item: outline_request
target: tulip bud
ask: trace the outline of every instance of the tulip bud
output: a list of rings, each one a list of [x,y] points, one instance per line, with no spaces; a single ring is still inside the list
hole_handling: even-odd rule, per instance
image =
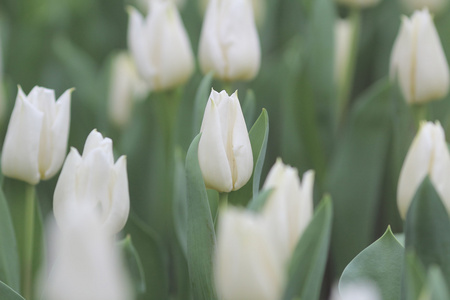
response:
[[[334,77],[335,81],[340,88],[342,88],[346,79],[350,60],[352,37],[353,32],[352,25],[350,21],[345,19],[338,19],[335,23],[335,44]]]
[[[405,8],[410,11],[418,10],[422,9],[426,7],[427,8],[433,13],[439,13],[443,11],[448,4],[449,0],[401,0],[402,3]]]
[[[398,80],[403,96],[408,103],[422,103],[442,98],[447,95],[449,86],[449,67],[437,32],[428,10],[415,11],[410,19],[403,17],[402,24],[391,55],[391,78]]]
[[[64,229],[58,228],[53,221],[48,228],[49,242],[49,265],[41,274],[39,281],[44,298],[50,300],[124,300],[133,299],[125,268],[117,250],[114,239],[109,235],[92,209],[78,205],[66,217],[66,225]]]
[[[111,120],[116,126],[121,127],[125,126],[129,120],[132,112],[134,100],[136,100],[145,98],[148,92],[147,86],[138,75],[134,62],[129,54],[124,52],[118,54],[114,57],[113,61],[109,94],[109,116]]]
[[[264,184],[263,189],[273,189],[264,207],[263,214],[270,224],[269,229],[271,233],[278,252],[286,261],[290,258],[291,254],[295,248],[301,235],[308,225],[313,216],[313,197],[314,171],[310,170],[303,175],[303,182],[301,185],[297,169],[291,167],[283,164],[279,158],[270,171]]]
[[[253,156],[251,146],[247,129],[237,95],[237,90],[233,95],[229,96],[225,91],[218,93],[212,89],[208,102],[206,106],[201,128],[202,135],[199,144],[198,157],[200,166],[207,189],[208,188],[214,189],[220,192],[229,192],[240,188],[245,185],[252,175],[253,167]]]
[[[348,6],[357,8],[361,9],[371,7],[376,5],[381,1],[379,0],[335,0],[340,4],[346,5]]]
[[[397,203],[401,217],[405,219],[410,204],[417,190],[424,179],[428,175],[442,201],[450,213],[450,154],[445,139],[445,135],[442,126],[437,122],[434,124],[430,122],[426,122],[421,124],[419,131],[412,143],[409,149],[402,167],[399,180],[397,192]]]
[[[127,220],[129,212],[129,197],[127,173],[125,156],[121,156],[114,165],[112,142],[109,138],[103,138],[101,134],[94,129],[89,135],[85,144],[82,157],[75,148],[71,148],[70,152],[66,159],[59,178],[55,188],[53,205],[54,213],[57,222],[60,227],[65,227],[67,216],[71,214],[71,209],[77,205],[89,205],[94,208],[107,231],[113,234],[119,232],[123,227]]]
[[[15,104],[9,123],[3,147],[2,158],[2,171],[5,176],[25,181],[33,185],[38,183],[42,179],[48,179],[54,176],[60,169],[66,153],[70,121],[70,112],[71,90],[67,90],[55,103],[55,95],[53,90],[35,86],[27,97],[19,86],[18,93]]]
[[[231,208],[223,212],[219,220],[216,251],[214,259],[214,265],[216,288],[220,299],[225,300],[269,300],[280,299],[284,283],[285,270],[283,265],[271,239],[265,220],[260,216],[241,210]]]
[[[259,39],[254,20],[251,0],[210,0],[205,17],[200,38],[199,51],[199,60],[202,71],[206,73],[213,71],[216,77],[226,81],[241,80],[251,80],[256,76],[259,70],[261,57]]]
[[[130,7],[129,14],[128,43],[132,54],[136,62],[139,73],[148,83],[152,90],[157,91],[171,89],[184,83],[189,79],[193,72],[194,68],[194,59],[189,39],[177,9],[172,1],[168,1],[152,0],[150,4],[149,14],[145,20],[136,9]]]

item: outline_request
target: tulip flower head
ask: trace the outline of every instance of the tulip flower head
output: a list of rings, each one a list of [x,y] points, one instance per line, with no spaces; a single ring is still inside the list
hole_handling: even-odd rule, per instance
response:
[[[217,243],[214,261],[214,265],[216,288],[221,300],[269,300],[280,299],[284,283],[284,277],[285,271],[283,265],[271,239],[267,225],[262,216],[234,208],[230,208],[222,213],[219,222],[217,237]]]
[[[201,34],[199,48],[199,60],[202,71],[206,73],[213,71],[216,77],[226,81],[245,80],[251,80],[256,76],[259,70],[261,56],[259,39],[254,19],[251,0],[210,0],[206,13]]]
[[[70,114],[71,90],[66,90],[56,102],[55,95],[53,90],[35,86],[27,97],[20,87],[18,93],[15,104],[9,123],[3,147],[2,156],[2,171],[5,176],[21,180],[33,185],[38,183],[41,179],[45,180],[51,178],[58,172],[62,165],[66,153],[70,122]]]
[[[201,128],[201,137],[199,143],[198,157],[200,166],[207,189],[208,188],[214,189],[220,192],[229,192],[240,188],[245,185],[252,175],[253,167],[253,155],[246,125],[236,92],[230,96],[224,91],[218,93],[212,89],[205,111]]]
[[[141,75],[148,83],[153,91],[157,91],[170,89],[185,83],[189,79],[193,72],[194,68],[194,59],[189,39],[175,4],[171,1],[154,0],[150,2],[150,7],[148,16],[144,19],[140,13],[134,8],[129,8],[129,16],[128,41],[129,47],[137,65],[138,70]]]
[[[379,289],[374,282],[362,279],[360,279],[355,281],[342,284],[339,285],[339,289],[337,286],[333,288],[330,300],[382,300]]]
[[[433,22],[432,18],[427,9],[415,12],[410,19],[403,17],[402,24],[391,55],[391,79],[397,79],[403,95],[406,101],[411,104],[416,103],[423,103],[445,97],[447,95],[449,87],[449,67],[437,32]]]
[[[442,201],[447,209],[450,213],[450,154],[445,139],[445,135],[442,126],[438,123],[427,122],[422,123],[418,133],[410,146],[401,170],[397,192],[397,203],[401,217],[405,220],[408,209],[417,190],[424,179],[428,175]]]
[[[284,165],[280,158],[278,159],[270,171],[264,184],[263,189],[272,189],[264,207],[263,214],[271,225],[269,227],[279,253],[287,261],[290,257],[300,238],[312,218],[313,212],[313,195],[314,171],[310,170],[303,175],[302,184],[299,178],[297,169]]]
[[[82,155],[80,155],[76,149],[72,148],[66,159],[55,189],[53,207],[54,205],[54,214],[57,222],[60,227],[65,227],[67,215],[71,214],[74,207],[78,205],[87,205],[93,208],[99,215],[104,227],[112,234],[119,232],[123,227],[127,220],[129,212],[129,199],[128,182],[125,156],[121,156],[114,165],[112,142],[109,138],[103,138],[101,134],[94,129],[89,135],[86,141]]]

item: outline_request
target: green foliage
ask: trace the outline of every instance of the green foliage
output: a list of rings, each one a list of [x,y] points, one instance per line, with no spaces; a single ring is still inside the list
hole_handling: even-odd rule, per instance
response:
[[[143,268],[141,260],[134,246],[129,234],[126,238],[119,242],[119,247],[121,248],[130,277],[133,284],[136,295],[140,295],[146,293],[146,288],[145,277]]]
[[[21,296],[15,291],[4,283],[0,281],[0,299],[5,300],[26,300]]]

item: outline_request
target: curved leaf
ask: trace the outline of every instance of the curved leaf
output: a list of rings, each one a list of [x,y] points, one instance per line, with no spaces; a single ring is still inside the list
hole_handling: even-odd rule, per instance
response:
[[[197,90],[195,98],[193,116],[193,121],[192,125],[193,135],[197,135],[200,131],[202,121],[204,112],[207,102],[209,98],[209,94],[211,90],[212,81],[213,77],[213,71],[204,76]]]
[[[25,299],[10,287],[8,286],[4,283],[0,281],[0,299],[5,300],[25,300]]]
[[[129,274],[131,277],[133,285],[137,295],[145,294],[146,290],[145,277],[141,260],[134,246],[130,235],[127,235],[126,238],[119,242],[119,247],[121,248]]]

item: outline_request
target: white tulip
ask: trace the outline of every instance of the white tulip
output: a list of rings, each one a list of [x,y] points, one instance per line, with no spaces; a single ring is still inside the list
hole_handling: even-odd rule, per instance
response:
[[[363,279],[358,280],[350,283],[340,284],[339,289],[337,286],[333,288],[330,299],[333,300],[382,300],[379,289],[372,281],[368,281]]]
[[[439,13],[443,11],[445,9],[449,2],[448,0],[401,0],[402,3],[404,7],[410,11],[412,11],[422,9],[426,7],[427,8],[433,13]]]
[[[185,83],[190,77],[194,70],[194,59],[189,39],[175,4],[171,1],[154,0],[150,2],[150,7],[148,16],[144,19],[140,13],[134,8],[129,8],[129,15],[128,42],[131,52],[135,59],[138,70],[141,75],[155,91],[171,89]]]
[[[49,264],[41,274],[39,280],[41,291],[45,299],[52,300],[126,300],[133,299],[127,274],[113,238],[105,230],[97,216],[90,207],[76,206],[66,218],[66,225],[62,231],[53,221],[48,228],[49,244]]]
[[[410,19],[403,17],[402,24],[391,55],[391,78],[398,80],[403,96],[408,103],[422,103],[442,98],[447,95],[449,87],[449,67],[437,32],[432,19],[427,9],[415,12]]]
[[[229,192],[240,188],[245,185],[252,175],[253,167],[253,155],[246,125],[236,92],[230,96],[224,91],[220,93],[212,90],[208,102],[206,106],[201,128],[201,138],[199,142],[198,159],[205,183],[207,188],[215,189],[220,192]]]
[[[339,87],[342,87],[347,76],[348,69],[350,60],[352,41],[353,30],[351,21],[344,19],[338,19],[335,23],[334,31],[335,37],[335,46],[334,73],[334,78]]]
[[[352,7],[361,8],[359,9],[371,7],[376,5],[382,0],[336,0],[338,3]]]
[[[442,127],[437,121],[435,124],[429,122],[422,123],[419,131],[412,143],[409,149],[402,167],[399,180],[397,194],[397,203],[401,217],[405,219],[410,204],[417,190],[424,179],[428,175],[436,190],[448,211],[450,212],[450,154],[445,139],[445,135]]]
[[[267,200],[263,210],[263,214],[270,224],[269,229],[271,233],[278,252],[287,263],[300,238],[313,216],[313,195],[314,171],[310,170],[303,175],[303,182],[301,183],[299,178],[297,169],[291,167],[283,164],[279,158],[270,171],[264,184],[263,189],[273,189]]]
[[[9,123],[3,147],[2,158],[2,171],[5,176],[25,181],[33,185],[38,183],[42,179],[48,179],[54,176],[60,169],[66,154],[70,122],[70,116],[71,90],[65,91],[61,97],[55,102],[55,95],[53,90],[35,86],[27,97],[19,86],[19,89],[14,108]]]
[[[261,53],[259,39],[253,15],[253,10],[251,0],[210,0],[205,17],[200,38],[199,51],[199,60],[202,71],[205,73],[213,71],[216,77],[226,81],[243,80],[251,80],[257,75],[260,65]]]
[[[284,284],[285,270],[271,238],[265,220],[260,216],[247,211],[230,208],[223,212],[220,216],[217,237],[217,243],[214,261],[214,265],[216,288],[220,299],[225,300],[276,300],[280,299]]]
[[[112,234],[119,232],[123,227],[127,220],[129,212],[129,199],[128,182],[126,166],[126,156],[121,156],[114,165],[114,160],[112,146],[112,141],[108,138],[103,138],[101,134],[94,130],[89,134],[85,144],[82,157],[75,148],[71,148],[70,152],[66,159],[55,189],[53,207],[56,220],[61,227],[65,226],[67,217],[76,205],[90,205],[99,215],[104,227]]]
[[[112,64],[112,68],[109,91],[109,103],[108,108],[109,116],[112,122],[119,127],[124,127],[129,121],[132,113],[134,100],[140,100],[146,97],[148,89],[144,81],[139,77],[132,57],[126,52],[121,52],[114,57]]]

